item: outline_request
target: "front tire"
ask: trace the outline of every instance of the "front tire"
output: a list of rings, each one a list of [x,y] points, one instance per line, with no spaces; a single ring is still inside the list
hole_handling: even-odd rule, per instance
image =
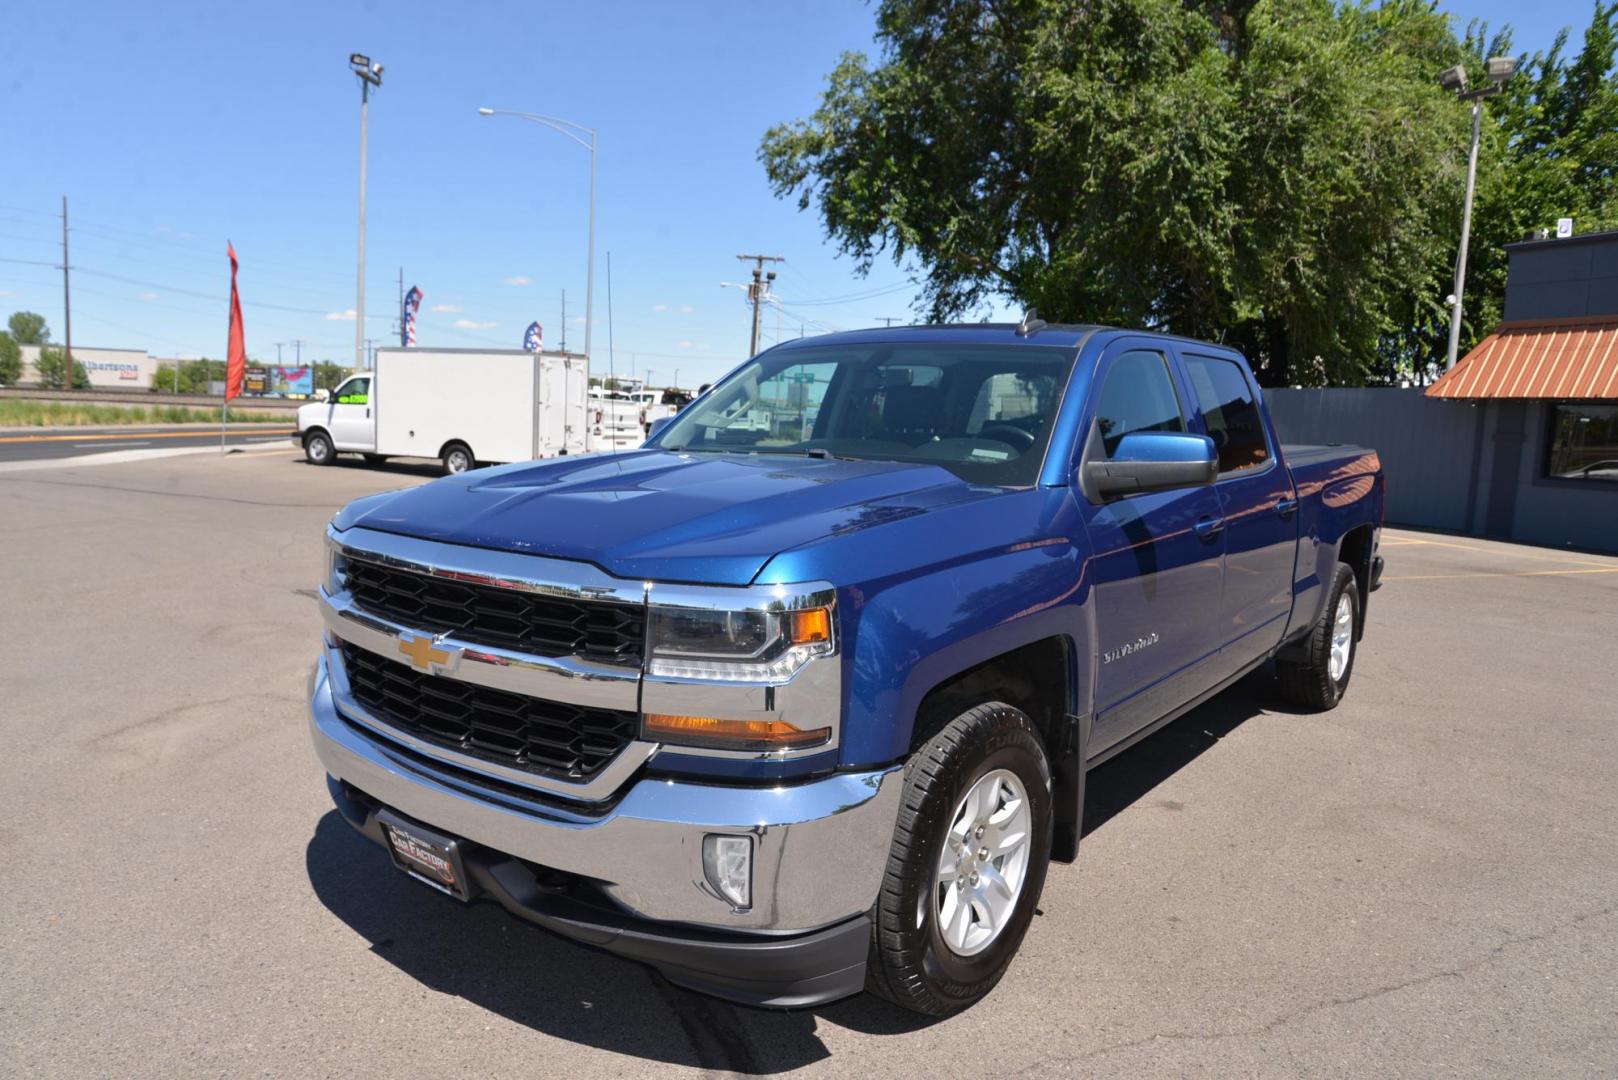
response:
[[[1027,930],[1044,883],[1052,842],[1052,780],[1043,742],[1030,717],[1009,705],[990,701],[963,712],[914,753],[907,764],[899,817],[879,898],[873,913],[873,937],[868,965],[867,988],[908,1010],[943,1017],[968,1007],[987,995],[1006,972]]]
[[[316,430],[308,433],[303,440],[303,444],[306,460],[309,464],[319,466],[330,466],[334,461],[336,456],[334,447],[329,436],[323,431]]]
[[[1328,711],[1339,704],[1348,686],[1356,656],[1361,601],[1356,578],[1348,564],[1337,563],[1326,605],[1306,637],[1288,652],[1277,658],[1276,667],[1280,691],[1287,699],[1318,711]]]

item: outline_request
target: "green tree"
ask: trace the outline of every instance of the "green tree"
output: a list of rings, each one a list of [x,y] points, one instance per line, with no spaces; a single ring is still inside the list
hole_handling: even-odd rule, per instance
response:
[[[845,55],[811,118],[769,130],[759,153],[774,191],[817,209],[829,236],[866,271],[880,254],[918,266],[930,318],[962,318],[997,296],[1037,307],[1047,319],[1112,322],[1220,338],[1245,348],[1266,383],[1360,382],[1375,373],[1381,340],[1409,320],[1456,229],[1467,133],[1433,76],[1462,53],[1445,20],[1427,0],[1392,0],[1375,9],[1320,0],[1268,0],[1231,6],[1175,0],[886,0],[878,8],[881,63]]]
[[[44,317],[36,313],[27,311],[17,311],[10,316],[8,325],[11,337],[19,344],[43,344],[49,341],[50,332]]]
[[[48,388],[58,388],[62,386],[65,354],[61,349],[46,347],[41,349],[36,364],[42,386]],[[82,362],[75,360],[73,364],[73,389],[87,389],[90,384],[86,370]]]
[[[22,371],[21,349],[10,333],[0,331],[0,385],[14,385],[19,381]]]
[[[318,361],[313,364],[315,389],[333,390],[349,373],[349,369],[333,362],[323,361]]]

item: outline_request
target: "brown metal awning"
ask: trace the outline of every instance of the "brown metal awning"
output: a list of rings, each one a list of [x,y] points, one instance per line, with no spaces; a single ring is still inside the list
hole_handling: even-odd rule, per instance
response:
[[[1618,399],[1618,315],[1503,324],[1425,391],[1426,396],[1461,399],[1522,398],[1551,399]]]

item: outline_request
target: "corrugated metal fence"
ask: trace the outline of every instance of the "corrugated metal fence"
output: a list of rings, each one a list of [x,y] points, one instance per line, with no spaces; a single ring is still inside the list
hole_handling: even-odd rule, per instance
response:
[[[1343,388],[1335,389],[1270,389],[1264,395],[1283,443],[1356,443],[1378,450],[1388,481],[1387,519],[1389,523],[1467,532],[1473,517],[1482,430],[1479,410],[1470,404],[1426,398],[1419,388]]]

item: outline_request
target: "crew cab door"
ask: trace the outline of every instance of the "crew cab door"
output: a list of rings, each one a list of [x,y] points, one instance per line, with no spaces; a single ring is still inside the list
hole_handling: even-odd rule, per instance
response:
[[[1234,357],[1181,345],[1180,362],[1196,413],[1195,424],[1214,441],[1219,460],[1218,494],[1225,538],[1223,596],[1218,611],[1221,679],[1261,657],[1280,642],[1291,608],[1298,534],[1297,494],[1264,416],[1250,372]]]
[[[369,451],[375,448],[375,427],[372,411],[374,407],[370,392],[372,381],[369,376],[354,376],[344,382],[333,392],[328,425],[335,449]]]
[[[1096,656],[1095,715],[1089,750],[1094,755],[1134,734],[1218,682],[1212,668],[1221,642],[1220,607],[1224,534],[1215,526],[1222,513],[1219,497],[1211,485],[1195,488],[1131,495],[1097,505],[1076,493],[1093,555],[1087,569],[1091,582]],[[1083,426],[1091,453],[1111,453],[1124,434],[1191,430],[1164,343],[1150,338],[1115,341],[1101,358]]]

